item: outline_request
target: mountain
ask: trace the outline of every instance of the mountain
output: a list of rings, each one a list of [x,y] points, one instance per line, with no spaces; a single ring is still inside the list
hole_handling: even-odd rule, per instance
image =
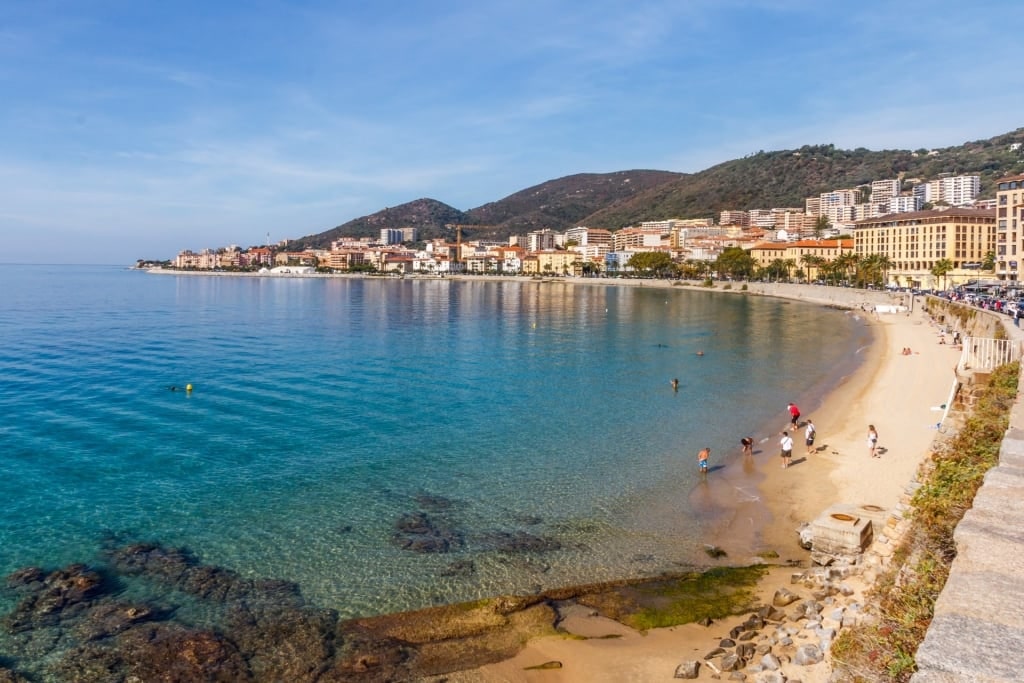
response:
[[[616,229],[651,219],[716,217],[721,210],[804,206],[805,199],[829,190],[854,187],[886,178],[903,178],[905,189],[913,182],[932,180],[945,173],[981,175],[982,196],[992,196],[995,180],[1010,173],[1024,173],[1024,127],[1009,133],[942,149],[897,150],[837,149],[832,145],[808,145],[795,150],[761,152],[719,164],[698,173],[689,174],[652,170],[637,170],[600,174],[578,174],[551,180],[465,212],[432,199],[421,199],[353,220],[329,230],[291,242],[288,248],[325,247],[340,236],[377,236],[381,228],[419,227],[421,239],[455,236],[443,226],[452,223],[464,224],[463,238],[502,238],[543,228],[562,230],[577,225]]]

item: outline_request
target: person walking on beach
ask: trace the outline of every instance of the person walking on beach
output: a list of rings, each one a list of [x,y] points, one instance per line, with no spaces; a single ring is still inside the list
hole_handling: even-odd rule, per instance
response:
[[[880,457],[877,452],[878,433],[874,425],[869,425],[868,430],[867,444],[869,451],[870,457]]]
[[[798,428],[799,424],[799,419],[801,414],[799,408],[793,403],[787,403],[787,409],[791,418],[790,422],[791,426],[794,430]]]
[[[702,476],[706,476],[708,471],[708,460],[710,453],[710,448],[705,446],[698,454],[698,462],[699,470]]]
[[[784,431],[782,434],[782,438],[780,441],[782,463],[782,468],[788,468],[791,460],[793,447],[794,443],[792,438],[790,436],[788,431]]]
[[[808,455],[812,454],[816,433],[816,429],[812,420],[808,418],[805,429],[805,443]]]
[[[753,442],[753,438],[748,436],[741,439],[742,452],[744,456],[752,456],[753,454],[752,448]]]

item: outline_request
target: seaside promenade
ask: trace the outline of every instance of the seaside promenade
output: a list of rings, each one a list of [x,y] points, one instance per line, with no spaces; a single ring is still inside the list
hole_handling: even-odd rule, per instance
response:
[[[1024,568],[1024,405],[1018,398],[1011,410],[1009,426],[1001,447],[998,465],[988,472],[971,508],[958,525],[954,535],[957,551],[947,582],[936,603],[933,621],[916,657],[918,669],[911,683],[1007,683],[1024,680]],[[1010,339],[1024,344],[1024,331],[1012,324],[1007,316],[999,316],[1001,324]]]

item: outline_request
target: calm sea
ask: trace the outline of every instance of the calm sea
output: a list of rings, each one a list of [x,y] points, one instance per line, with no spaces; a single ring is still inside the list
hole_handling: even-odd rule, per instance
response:
[[[355,616],[604,579],[651,574],[703,559],[700,542],[733,504],[757,496],[750,484],[727,486],[709,509],[693,509],[689,494],[696,484],[695,453],[706,444],[713,448],[711,477],[730,480],[739,437],[768,425],[781,428],[787,400],[811,400],[857,364],[856,349],[869,342],[868,330],[849,313],[806,304],[691,290],[527,282],[166,276],[114,267],[0,266],[0,501],[0,573],[31,565],[53,568],[73,562],[101,563],[100,546],[110,536],[188,547],[203,560],[251,576],[293,580],[313,603]],[[450,552],[424,554],[405,549],[395,539],[398,520],[420,512],[451,533]],[[511,551],[510,538],[528,547]]]

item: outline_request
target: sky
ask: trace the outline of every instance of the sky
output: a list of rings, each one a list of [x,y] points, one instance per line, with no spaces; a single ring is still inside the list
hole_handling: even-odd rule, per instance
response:
[[[1023,126],[1024,80],[1015,28],[1024,24],[1024,2],[1013,0],[948,1],[714,0],[248,0],[174,0],[7,0],[0,10],[0,263],[72,263],[133,264],[138,259],[172,259],[180,250],[255,245],[313,234],[386,208],[427,196],[465,211],[552,179],[576,173],[647,169],[693,172],[752,153],[830,143],[842,148],[909,149],[945,147],[1004,133]]]

